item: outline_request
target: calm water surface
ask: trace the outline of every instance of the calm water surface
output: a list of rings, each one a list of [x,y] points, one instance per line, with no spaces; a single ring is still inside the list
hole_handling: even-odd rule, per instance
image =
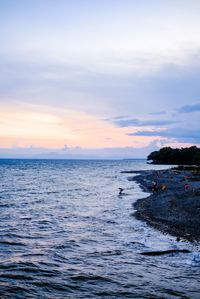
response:
[[[0,160],[0,211],[1,215],[0,228],[0,298],[200,298],[200,254],[198,244],[191,244],[183,241],[178,243],[175,238],[161,233],[149,227],[144,223],[137,220],[131,215],[134,211],[132,204],[139,198],[146,196],[135,182],[130,180],[131,174],[122,174],[121,170],[132,170],[149,169],[153,167],[142,161],[78,161],[56,160]],[[140,252],[151,250],[162,250],[175,248],[185,248],[191,250],[189,254],[181,253],[153,257],[141,256]],[[125,196],[118,197],[118,187],[125,187]]]

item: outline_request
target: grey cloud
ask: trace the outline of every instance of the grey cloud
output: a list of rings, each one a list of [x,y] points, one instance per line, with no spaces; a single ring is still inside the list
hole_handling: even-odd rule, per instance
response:
[[[147,120],[145,121],[137,119],[118,119],[113,121],[117,126],[122,127],[140,126],[162,126],[169,125],[174,123],[178,123],[176,121],[166,120]]]
[[[200,93],[199,76],[200,78],[200,66],[192,64],[180,67],[173,65],[163,65],[161,69],[154,72],[150,72],[139,75],[136,70],[121,71],[121,69],[113,71],[104,70],[100,70],[94,65],[90,65],[90,67],[74,65],[73,63],[57,63],[53,59],[41,61],[35,57],[24,57],[18,62],[17,58],[5,57],[0,62],[1,73],[0,76],[0,101],[12,101],[13,99],[28,102],[80,110],[98,115],[105,118],[111,115],[137,115],[162,114],[170,109],[174,109],[188,104],[188,99],[197,97]],[[138,126],[147,125],[153,125],[155,124],[142,124],[136,121]],[[165,125],[166,123],[162,122],[154,125]],[[124,126],[125,123],[117,124]]]
[[[181,107],[178,111],[178,112],[183,113],[189,113],[196,112],[200,112],[200,104],[194,104],[190,105],[186,105]]]
[[[114,116],[116,117],[105,118],[103,119],[104,121],[113,122],[120,120],[125,119],[130,116]]]
[[[161,136],[165,137],[164,136],[166,137],[168,131],[149,131],[141,130],[143,131],[138,131],[133,133],[129,133],[126,135],[131,136],[143,136],[147,137],[152,136]]]
[[[162,115],[166,114],[166,111],[159,111],[157,112],[152,112],[149,114],[154,115]]]
[[[199,130],[196,129],[192,130],[180,128],[171,128],[173,129],[158,131],[144,131],[146,130],[136,132],[134,133],[130,133],[127,135],[132,136],[144,136],[148,137],[153,136],[158,136],[166,138],[174,138],[178,141],[183,142],[196,143],[200,143],[200,137]]]

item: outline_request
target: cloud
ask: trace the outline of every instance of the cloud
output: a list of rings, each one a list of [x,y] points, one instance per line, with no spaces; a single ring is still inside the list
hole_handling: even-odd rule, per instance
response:
[[[158,111],[156,112],[152,112],[149,114],[154,115],[162,115],[166,114],[166,111]]]
[[[112,119],[114,124],[115,124],[120,127],[126,127],[137,126],[141,127],[146,126],[164,126],[169,125],[175,123],[177,123],[177,121],[167,120],[155,120],[157,119],[152,120],[148,120],[130,119],[118,119],[114,118],[116,119]]]
[[[56,159],[113,159],[136,158],[146,158],[149,153],[159,148],[158,144],[158,140],[153,140],[155,141],[151,142],[146,146],[142,147],[137,147],[139,148],[129,146],[125,147],[102,148],[96,149],[89,149],[78,147],[67,147],[67,150],[65,150],[65,146],[61,149],[51,149],[39,147],[20,147],[4,148],[0,148],[0,158],[31,158],[35,159],[39,158]]]
[[[132,136],[141,136],[150,137],[154,136],[158,137],[159,136],[165,138],[173,138],[181,142],[196,143],[196,144],[200,143],[200,137],[199,130],[195,129],[191,130],[193,129],[176,128],[172,128],[172,129],[165,130],[149,131],[138,131],[134,133],[130,133],[127,135]]]
[[[189,113],[196,112],[200,112],[200,104],[194,104],[190,105],[186,105],[181,107],[178,111],[178,112],[183,113]]]
[[[133,114],[138,115],[142,118],[145,114],[158,114],[187,104],[189,98],[196,98],[200,93],[200,87],[198,79],[200,75],[200,68],[199,64],[193,63],[193,59],[184,65],[178,65],[171,63],[161,63],[156,71],[146,72],[139,74],[137,69],[132,66],[131,58],[128,60],[122,72],[121,66],[115,66],[115,57],[106,58],[100,57],[99,63],[93,62],[75,62],[68,59],[64,61],[59,61],[55,59],[43,56],[39,59],[36,54],[32,56],[27,54],[23,55],[19,60],[16,55],[9,56],[8,54],[0,56],[0,65],[1,69],[0,80],[0,102],[12,102],[13,100],[44,104],[49,106],[73,109],[77,109],[104,117],[119,115],[123,116]],[[154,112],[156,108],[158,113]]]

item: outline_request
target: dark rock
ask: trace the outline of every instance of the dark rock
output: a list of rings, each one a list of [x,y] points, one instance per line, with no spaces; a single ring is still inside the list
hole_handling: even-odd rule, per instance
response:
[[[172,250],[159,251],[155,251],[145,252],[139,253],[142,255],[151,256],[155,256],[168,254],[181,252],[182,253],[190,253],[190,251],[186,249],[170,249]]]

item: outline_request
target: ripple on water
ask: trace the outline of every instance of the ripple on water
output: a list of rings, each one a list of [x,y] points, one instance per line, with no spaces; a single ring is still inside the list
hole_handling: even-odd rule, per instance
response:
[[[132,203],[139,197],[144,197],[143,193],[128,174],[121,173],[122,170],[135,170],[146,169],[157,166],[146,165],[143,161],[89,161],[17,160],[0,160],[0,206],[1,212],[0,233],[0,298],[32,299],[37,298],[115,298],[119,299],[130,298],[198,298],[200,281],[200,257],[199,248],[184,242],[177,243],[175,238],[162,234],[132,217],[133,210]],[[147,250],[165,250],[171,248],[188,248],[192,252],[185,256],[179,254],[160,257],[149,257],[141,256],[140,252]],[[118,197],[118,187],[124,187],[126,196]]]

